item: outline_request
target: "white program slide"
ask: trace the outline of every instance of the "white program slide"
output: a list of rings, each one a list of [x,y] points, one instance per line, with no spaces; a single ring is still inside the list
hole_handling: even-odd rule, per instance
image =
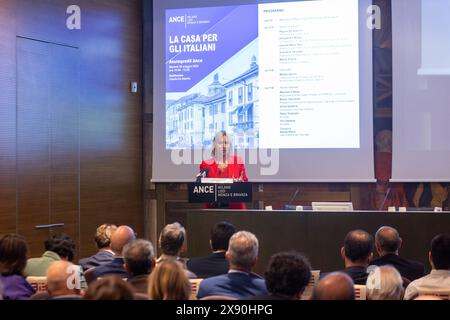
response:
[[[358,28],[358,0],[342,1],[327,0],[325,1],[312,1],[264,4],[259,5],[259,30],[260,88],[259,92],[260,106],[260,147],[265,148],[360,148],[359,127],[359,51]]]

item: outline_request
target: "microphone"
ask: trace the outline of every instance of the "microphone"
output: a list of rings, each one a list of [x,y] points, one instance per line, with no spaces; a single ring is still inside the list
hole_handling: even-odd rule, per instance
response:
[[[201,179],[206,177],[208,175],[209,171],[209,170],[210,169],[206,168],[204,169],[196,175],[196,182],[201,182]]]
[[[388,190],[387,188],[385,196],[378,210],[380,211],[383,210],[385,203],[391,191],[391,187],[388,187]]]
[[[290,199],[288,203],[288,204],[285,205],[285,210],[296,210],[296,206],[293,206],[292,203],[295,199],[299,193],[300,189],[301,188],[297,188],[293,195]]]

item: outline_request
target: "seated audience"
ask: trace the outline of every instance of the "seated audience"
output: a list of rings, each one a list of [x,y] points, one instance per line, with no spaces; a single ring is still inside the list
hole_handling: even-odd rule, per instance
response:
[[[107,275],[116,275],[122,278],[129,278],[130,276],[124,267],[124,260],[122,255],[124,246],[129,243],[135,240],[135,233],[131,227],[123,225],[118,227],[116,231],[112,234],[111,239],[111,248],[114,253],[114,259],[110,262],[99,266],[94,269],[92,276],[93,279],[97,279],[99,277],[103,277]]]
[[[68,261],[72,262],[74,257],[75,251],[75,243],[72,238],[67,235],[62,233],[50,235],[49,239],[44,242],[45,250],[44,254],[39,258],[32,258],[28,259],[26,267],[24,273],[26,277],[31,276],[46,276],[47,270],[51,263],[62,260]]]
[[[317,285],[314,290],[313,296],[313,300],[354,300],[355,298],[354,283],[352,279],[348,274],[341,272],[334,272],[327,275],[319,281]]]
[[[71,263],[67,261],[61,260],[53,263],[48,267],[46,276],[47,278],[47,289],[50,299],[55,300],[73,300],[80,299],[80,283],[77,283],[76,276],[73,272],[79,272],[79,268]]]
[[[431,273],[410,283],[406,290],[404,299],[407,300],[413,299],[418,295],[420,290],[441,290],[448,289],[450,292],[450,234],[441,234],[433,237],[431,244],[431,250],[429,253],[429,261],[432,267]]]
[[[341,249],[341,255],[345,264],[345,269],[341,271],[347,274],[353,279],[355,284],[361,285],[365,285],[367,280],[367,268],[373,256],[373,237],[365,231],[361,230],[353,230],[347,234],[344,240],[344,245]]]
[[[265,272],[265,277],[267,289],[269,293],[268,295],[253,296],[252,300],[300,300],[303,292],[311,279],[311,268],[307,259],[299,253],[295,252],[284,252],[282,253],[278,253],[272,256],[269,261],[267,270]]]
[[[23,275],[24,270],[27,260],[27,245],[24,238],[22,236],[14,234],[7,234],[0,237],[0,285],[3,289],[3,299],[8,300],[17,300],[30,298],[35,292],[35,291],[25,279]]]
[[[392,266],[387,265],[385,266],[378,267],[371,272],[368,277],[366,287],[366,294],[367,300],[402,300],[404,292],[403,284],[403,280],[400,274],[397,269]]]
[[[154,251],[153,245],[148,240],[138,239],[124,246],[123,252],[125,265],[125,269],[131,277],[126,280],[133,288],[134,293],[138,293],[147,294],[148,288],[148,277],[152,270],[155,264]]]
[[[79,260],[79,266],[80,264],[85,272],[87,269],[111,262],[114,257],[114,253],[111,249],[111,236],[113,232],[117,229],[117,226],[112,224],[103,224],[97,228],[94,240],[99,251],[94,255],[90,257],[84,258]]]
[[[371,265],[381,266],[386,265],[391,265],[397,269],[403,277],[411,281],[413,281],[424,276],[425,270],[423,263],[405,259],[399,256],[399,250],[402,244],[402,241],[397,230],[391,227],[383,226],[376,232],[375,239],[375,248],[380,258],[376,259],[371,262]]]
[[[121,278],[117,276],[109,276],[104,278],[97,280],[90,285],[84,296],[84,300],[134,300],[134,296],[132,288],[128,283]]]
[[[186,259],[180,258],[181,252],[185,249],[185,245],[186,233],[185,228],[177,222],[169,224],[164,227],[160,234],[159,241],[159,245],[162,253],[156,262],[157,265],[163,261],[172,260],[176,260],[182,264],[186,271],[188,278],[196,278],[197,276],[191,271],[187,270],[186,263]]]
[[[209,256],[192,258],[187,263],[187,268],[194,273],[200,278],[206,278],[227,273],[229,268],[228,263],[225,257],[225,253],[228,247],[229,240],[236,231],[235,227],[230,222],[219,222],[212,228],[209,242],[213,252]]]
[[[226,253],[226,257],[229,262],[230,267],[227,274],[217,276],[205,279],[200,284],[199,291],[197,297],[200,299],[207,296],[229,296],[237,298],[244,298],[252,296],[268,294],[266,287],[265,280],[256,274],[252,273],[252,270],[256,264],[258,255],[259,245],[258,240],[254,234],[246,231],[241,231],[236,233],[230,238],[228,250]]]
[[[189,300],[191,289],[191,285],[187,276],[183,265],[178,260],[170,259],[161,262],[157,265],[151,274],[149,279],[148,292],[148,296],[150,300]]]

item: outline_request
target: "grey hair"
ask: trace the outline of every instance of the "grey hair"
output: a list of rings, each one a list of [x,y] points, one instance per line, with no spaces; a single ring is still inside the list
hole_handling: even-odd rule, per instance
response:
[[[368,276],[366,286],[367,284],[367,300],[402,300],[404,292],[403,285],[403,280],[399,272],[393,267],[389,265],[374,268],[372,272]]]
[[[176,222],[171,224],[166,225],[161,232],[159,239],[159,245],[161,249],[163,254],[174,256],[178,255],[181,250],[186,237],[186,232],[184,227],[180,223]]]
[[[251,268],[258,255],[259,245],[258,239],[256,237],[253,233],[246,231],[239,231],[232,236],[229,241],[228,253],[229,253],[230,264],[238,267],[245,268]]]

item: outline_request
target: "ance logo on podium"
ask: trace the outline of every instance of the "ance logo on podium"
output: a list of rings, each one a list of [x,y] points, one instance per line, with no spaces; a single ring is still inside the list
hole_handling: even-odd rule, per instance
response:
[[[252,202],[252,184],[248,182],[233,182],[233,179],[202,178],[200,182],[189,183],[188,185],[189,203],[207,203],[218,202],[222,203],[239,202]]]

